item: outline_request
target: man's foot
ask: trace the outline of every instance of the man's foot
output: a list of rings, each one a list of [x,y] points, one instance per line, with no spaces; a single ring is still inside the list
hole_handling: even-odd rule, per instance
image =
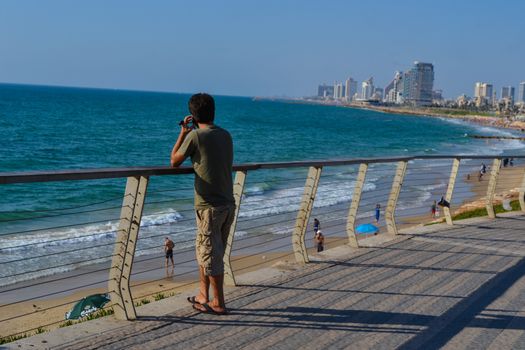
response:
[[[202,313],[205,313],[217,315],[227,315],[228,311],[224,308],[220,307],[213,307],[210,305],[206,303],[201,304],[199,303],[195,303],[193,304],[192,305],[193,309]]]

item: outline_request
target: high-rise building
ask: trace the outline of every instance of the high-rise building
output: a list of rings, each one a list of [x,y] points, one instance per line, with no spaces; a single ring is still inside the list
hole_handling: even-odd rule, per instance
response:
[[[402,103],[403,80],[403,72],[395,71],[395,76],[391,82],[385,87],[384,92],[384,97],[387,103]]]
[[[432,94],[432,98],[433,102],[436,101],[442,101],[443,99],[443,91],[440,89],[436,90],[434,90]]]
[[[332,97],[334,94],[333,88],[334,89],[333,85],[329,85],[323,84],[318,86],[318,97],[324,97],[322,98]]]
[[[515,90],[514,87],[510,86],[506,86],[501,88],[501,98],[504,99],[506,98],[512,100],[510,101],[514,101],[515,94]]]
[[[371,77],[367,80],[362,82],[362,86],[361,97],[363,100],[367,100],[371,98],[374,92],[374,90],[373,77]]]
[[[353,98],[353,97],[357,91],[357,81],[350,77],[346,80],[345,85],[345,92],[344,96],[346,100],[346,101],[351,102]]]
[[[334,82],[334,93],[333,95],[334,99],[338,100],[343,98],[344,94],[343,88],[344,89],[343,83]]]
[[[417,106],[432,104],[432,95],[434,76],[433,64],[429,63],[424,63],[415,61],[413,67],[404,74],[403,81],[403,99],[405,103]]]
[[[488,104],[493,104],[493,85],[488,83],[482,82],[476,82],[475,85],[474,90],[474,94],[475,102],[478,107],[484,106]]]
[[[384,90],[383,89],[379,87],[375,87],[374,90],[374,92],[372,96],[372,99],[380,101],[384,100],[383,99],[383,94]]]
[[[525,82],[521,82],[519,85],[518,95],[517,102],[521,104],[525,104]]]
[[[492,97],[493,93],[493,85],[488,83],[482,82],[476,82],[474,92],[474,97],[480,97],[485,98],[489,101]]]

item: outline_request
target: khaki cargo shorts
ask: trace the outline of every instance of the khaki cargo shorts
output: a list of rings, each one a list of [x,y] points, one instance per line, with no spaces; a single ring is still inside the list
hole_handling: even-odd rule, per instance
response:
[[[220,275],[224,273],[224,264],[223,259],[230,229],[234,218],[235,206],[229,205],[225,206],[196,210],[197,233],[196,240],[196,255],[199,266],[203,266],[205,275],[210,276]]]

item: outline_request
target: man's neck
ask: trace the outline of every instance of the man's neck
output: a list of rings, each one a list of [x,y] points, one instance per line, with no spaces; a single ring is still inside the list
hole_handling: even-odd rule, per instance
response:
[[[215,125],[211,122],[212,123],[200,123],[199,121],[198,125],[199,129],[209,128],[213,126]]]

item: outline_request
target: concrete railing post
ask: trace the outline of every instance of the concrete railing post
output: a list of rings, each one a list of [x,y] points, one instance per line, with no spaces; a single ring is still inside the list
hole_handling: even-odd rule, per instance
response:
[[[519,196],[521,211],[525,213],[525,173],[523,173],[523,180],[521,180],[521,184]]]
[[[359,168],[358,174],[354,190],[352,197],[352,201],[348,213],[346,229],[350,246],[353,247],[358,248],[359,246],[356,235],[355,228],[355,224],[356,222],[358,209],[362,192],[365,183],[367,168],[368,170],[368,164],[362,163]]]
[[[117,232],[114,253],[110,270],[108,286],[116,318],[122,320],[136,320],[136,313],[130,288],[130,278],[142,215],[148,182],[148,177],[141,176],[139,177],[128,177],[121,212],[119,227]]]
[[[496,216],[494,209],[493,202],[498,178],[501,166],[501,159],[496,158],[493,162],[490,176],[489,183],[487,188],[486,203],[486,207],[489,218],[495,218]]]
[[[312,165],[309,169],[304,188],[304,190],[300,208],[297,215],[295,227],[292,236],[292,243],[296,261],[302,264],[309,262],[308,255],[305,244],[305,237],[308,223],[313,206],[322,170],[322,167],[313,167]]]
[[[407,161],[402,161],[398,163],[392,185],[385,212],[385,217],[387,228],[388,234],[393,235],[397,235],[398,231],[397,230],[395,219],[395,211],[397,204],[403,181],[405,176],[408,163]]]
[[[455,185],[456,180],[460,165],[460,159],[455,157],[452,167],[446,194],[444,199],[450,204],[451,204],[452,197]],[[450,208],[444,205],[443,209],[447,225],[453,225],[453,223]]]
[[[233,192],[236,206],[235,210],[234,219],[230,229],[230,231],[225,249],[224,260],[224,282],[228,285],[235,286],[236,282],[231,264],[231,255],[236,227],[238,217],[245,183],[247,171],[237,171],[236,174],[233,187]]]

